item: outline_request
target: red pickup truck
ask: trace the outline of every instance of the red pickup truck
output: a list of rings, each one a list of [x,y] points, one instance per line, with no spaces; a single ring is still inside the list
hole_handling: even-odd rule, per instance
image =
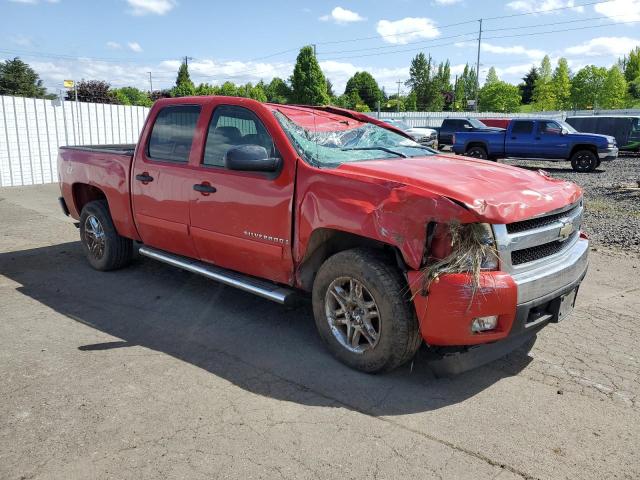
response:
[[[100,271],[123,267],[131,260],[135,244],[140,254],[286,305],[309,292],[317,329],[330,350],[347,365],[368,372],[388,371],[410,360],[423,342],[431,352],[436,372],[454,374],[497,358],[524,344],[531,346],[539,329],[568,315],[588,264],[588,241],[580,229],[583,210],[582,192],[575,184],[550,178],[545,174],[480,160],[443,155],[416,143],[399,129],[362,114],[337,108],[265,104],[235,97],[195,97],[158,100],[152,107],[137,145],[62,147],[58,159],[62,209],[78,221],[82,246],[90,264]]]

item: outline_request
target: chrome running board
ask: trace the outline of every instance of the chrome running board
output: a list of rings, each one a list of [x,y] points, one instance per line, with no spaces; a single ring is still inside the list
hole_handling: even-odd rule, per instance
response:
[[[269,300],[285,305],[294,305],[296,294],[294,290],[263,280],[219,267],[189,258],[173,254],[146,246],[141,246],[138,252],[142,255],[208,278],[229,286],[248,292]]]

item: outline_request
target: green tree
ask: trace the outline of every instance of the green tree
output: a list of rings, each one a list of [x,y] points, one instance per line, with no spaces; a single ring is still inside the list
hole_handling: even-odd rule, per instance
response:
[[[601,92],[599,106],[605,109],[617,109],[624,108],[627,104],[628,85],[624,76],[618,65],[613,65],[608,71]]]
[[[532,103],[533,99],[533,93],[535,85],[539,77],[538,71],[536,67],[532,67],[530,71],[522,78],[523,82],[519,86],[522,98],[522,103],[527,105]]]
[[[597,67],[593,65],[588,65],[577,72],[572,81],[571,88],[571,101],[573,108],[577,109],[598,108],[600,103],[600,97],[607,75],[607,70],[603,67]]]
[[[76,83],[75,89],[77,92],[77,99],[81,102],[99,103],[112,104],[117,102],[108,82],[96,80],[91,80],[87,81],[83,80]],[[68,90],[66,98],[68,100],[75,100],[76,95],[74,90]]]
[[[382,93],[376,81],[370,73],[364,71],[362,72],[356,72],[347,82],[345,90],[345,95],[350,95],[352,91],[356,91],[361,100],[372,110],[377,109],[377,103],[382,100]]]
[[[284,80],[275,76],[267,86],[265,92],[267,96],[267,100],[272,103],[284,104],[288,103],[292,95],[291,89]]]
[[[241,96],[239,95],[238,94],[238,88],[233,82],[227,81],[226,80],[219,88],[218,94],[224,96]]]
[[[261,102],[267,102],[267,96],[265,92],[264,87],[262,82],[261,82],[255,86],[251,86],[249,83],[248,93],[248,97]]]
[[[38,74],[26,63],[17,58],[0,63],[0,95],[11,95],[38,98],[46,97],[46,90],[43,86]]]
[[[499,81],[499,78],[494,67],[492,65],[489,70],[485,81],[485,85],[497,82]]]
[[[405,97],[404,102],[405,111],[417,111],[417,95],[415,92],[411,92],[410,94]]]
[[[202,96],[217,95],[219,91],[219,88],[214,85],[211,85],[207,83],[200,83],[195,89],[195,95],[200,96]]]
[[[305,46],[299,52],[290,82],[292,87],[292,93],[293,101],[300,104],[319,105],[324,105],[329,103],[326,80],[314,54],[312,46]]]
[[[630,53],[621,60],[620,65],[624,72],[624,76],[629,86],[629,93],[635,98],[640,98],[640,46],[636,46]]]
[[[514,112],[518,110],[521,102],[521,96],[519,88],[516,86],[499,80],[485,85],[480,89],[479,96],[479,108],[481,111],[500,112]]]
[[[333,89],[333,84],[329,78],[326,78],[327,94],[330,97],[328,98],[332,98],[335,97],[335,93]]]
[[[424,53],[420,52],[412,59],[410,67],[410,78],[404,83],[411,88],[411,92],[416,94],[417,108],[421,111],[430,110],[430,106],[433,104],[433,100],[436,95],[435,85],[432,81],[432,59],[430,55],[427,59]]]
[[[461,79],[456,79],[454,87],[454,97],[452,109],[455,111],[464,111],[466,104],[465,96],[464,81]]]
[[[124,87],[117,89],[111,91],[115,99],[115,103],[125,105],[129,105],[150,107],[153,103],[147,92],[146,92],[134,87]]]
[[[567,110],[571,108],[571,85],[570,72],[567,60],[564,58],[560,58],[554,71],[552,78],[552,85],[556,103],[556,108],[560,110]]]
[[[556,99],[554,91],[554,87],[552,81],[553,78],[550,60],[548,55],[545,55],[538,70],[539,76],[534,87],[532,100],[535,105],[536,109],[544,111],[554,110],[556,107]]]
[[[178,72],[176,80],[176,84],[172,91],[172,97],[179,97],[195,95],[196,91],[195,86],[190,77],[187,63],[183,62],[180,66]]]

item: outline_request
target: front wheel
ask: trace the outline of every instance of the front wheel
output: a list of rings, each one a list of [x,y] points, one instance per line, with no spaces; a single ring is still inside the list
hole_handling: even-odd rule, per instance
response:
[[[579,150],[572,155],[571,160],[571,164],[574,171],[581,173],[593,172],[597,168],[599,159],[592,151],[588,150]]]
[[[470,157],[482,159],[487,159],[488,155],[486,149],[480,146],[475,146],[466,150],[465,154],[463,155]]]
[[[352,249],[335,254],[322,265],[314,281],[312,298],[315,321],[320,336],[334,355],[344,363],[353,368],[371,373],[391,370],[411,360],[421,343],[421,339],[413,306],[407,297],[406,283],[395,266],[375,251],[364,249]]]
[[[131,240],[121,236],[117,232],[114,225],[106,202],[101,200],[87,203],[82,210],[80,218],[80,232],[82,248],[89,263],[95,270],[106,271],[121,268],[131,261],[133,245]]]

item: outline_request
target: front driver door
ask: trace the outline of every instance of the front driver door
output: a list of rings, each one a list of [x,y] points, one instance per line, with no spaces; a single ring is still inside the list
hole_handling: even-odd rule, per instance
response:
[[[564,159],[568,157],[568,144],[567,137],[562,135],[563,128],[557,122],[550,120],[538,121],[538,135],[536,139],[541,156],[545,158],[551,158]]]
[[[292,220],[292,209],[295,168],[294,159],[284,159],[281,171],[276,173],[237,171],[228,170],[225,166],[224,157],[229,148],[240,145],[259,145],[265,147],[271,156],[279,156],[278,149],[273,140],[273,136],[264,125],[269,123],[260,119],[254,112],[227,99],[224,104],[215,103],[200,162],[193,171],[192,182],[196,190],[191,191],[190,213],[192,237],[200,259],[233,270],[283,283],[292,283],[293,265],[291,250]],[[265,109],[256,109],[265,117],[272,114]]]

